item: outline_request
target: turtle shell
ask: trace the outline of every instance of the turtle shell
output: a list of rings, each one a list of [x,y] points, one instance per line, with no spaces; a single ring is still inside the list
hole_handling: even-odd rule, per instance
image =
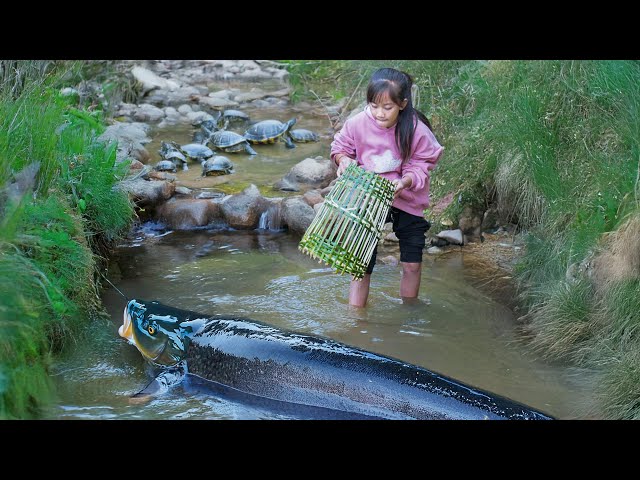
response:
[[[312,142],[316,142],[319,138],[317,134],[309,130],[305,129],[295,129],[289,131],[289,135],[293,141],[301,143]]]
[[[163,160],[170,160],[177,163],[179,162],[186,163],[187,159],[183,153],[179,150],[167,144],[164,144],[168,147],[163,146],[159,151],[160,155]]]
[[[197,143],[191,143],[184,145],[180,146],[180,150],[188,157],[199,161],[204,160],[213,156],[214,152],[208,147],[204,145]]]
[[[209,141],[213,146],[221,148],[231,147],[242,143],[247,141],[247,139],[241,135],[237,133],[230,131],[225,130],[221,130],[213,133],[209,139]]]
[[[174,173],[178,172],[177,171],[177,167],[176,167],[175,163],[170,160],[162,160],[155,165],[154,170],[159,171],[168,171]]]
[[[233,173],[234,164],[226,157],[222,156],[215,156],[202,162],[203,173],[201,174],[204,176],[212,176],[223,175]]]
[[[244,136],[250,143],[275,143],[276,140],[287,132],[295,122],[295,118],[283,123],[277,120],[265,120],[258,122],[245,131]]]
[[[224,130],[220,130],[213,133],[207,143],[213,148],[222,150],[226,152],[236,152],[245,151],[251,155],[256,155],[256,152],[250,147],[246,138],[239,134],[231,131]]]
[[[217,129],[217,125],[220,120],[220,119],[214,121],[214,120],[209,119],[202,122],[201,121],[200,127],[201,131],[208,137],[209,136]]]
[[[199,130],[194,132],[192,139],[192,143],[204,144],[207,140],[210,135],[211,134],[207,134],[204,130]]]
[[[248,121],[250,120],[249,116],[245,113],[241,111],[237,110],[230,109],[224,111],[221,117],[221,119],[229,120],[230,122],[239,121]]]

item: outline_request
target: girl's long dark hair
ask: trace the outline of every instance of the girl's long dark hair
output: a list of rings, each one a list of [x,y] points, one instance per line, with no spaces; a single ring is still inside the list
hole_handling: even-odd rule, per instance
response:
[[[414,108],[412,101],[411,90],[413,83],[412,77],[407,73],[391,68],[381,68],[373,73],[367,89],[367,103],[374,103],[381,98],[383,94],[387,93],[390,99],[398,105],[402,105],[403,101],[407,98],[407,103],[404,109],[399,112],[395,133],[396,143],[399,147],[403,162],[409,159],[411,155],[411,147],[415,131],[415,118],[423,122],[432,131],[431,124],[424,114],[418,110]]]

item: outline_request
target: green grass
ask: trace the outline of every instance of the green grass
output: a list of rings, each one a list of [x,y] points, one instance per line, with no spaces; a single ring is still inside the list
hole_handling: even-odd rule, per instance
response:
[[[560,281],[547,284],[539,296],[544,299],[529,311],[528,315],[531,319],[526,328],[534,332],[531,341],[531,345],[543,358],[557,360],[571,359],[574,354],[593,334],[593,327],[590,315],[593,307],[593,288],[589,283],[583,280],[575,281]]]
[[[65,79],[81,70],[78,64],[61,62],[39,69],[34,62],[0,62],[0,73],[15,72],[14,78],[6,74],[0,85],[0,193],[0,280],[0,418],[38,418],[42,409],[55,395],[48,377],[48,369],[52,358],[80,335],[88,318],[101,313],[97,275],[108,249],[129,227],[133,217],[133,207],[126,194],[113,188],[128,168],[127,164],[115,164],[116,145],[107,146],[95,140],[104,129],[104,113],[98,109],[89,109],[77,103],[77,98],[60,96],[60,87],[66,84]],[[28,170],[36,175],[24,175]]]
[[[640,345],[636,342],[625,346],[621,352],[619,348],[613,350],[602,380],[597,389],[596,397],[601,410],[596,413],[604,419],[615,420],[623,419],[628,420],[640,420]]]
[[[636,341],[640,340],[640,279],[636,278],[618,282],[606,290],[603,296],[601,308],[599,312],[599,325],[607,339],[617,344],[622,344],[631,340]]]

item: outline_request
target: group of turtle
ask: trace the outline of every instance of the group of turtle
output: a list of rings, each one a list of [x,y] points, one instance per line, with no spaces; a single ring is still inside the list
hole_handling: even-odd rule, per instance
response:
[[[159,153],[162,159],[154,166],[155,170],[176,173],[178,165],[181,165],[183,170],[188,170],[188,161],[193,160],[202,164],[202,176],[212,176],[223,175],[233,173],[234,169],[234,165],[227,157],[219,155],[215,155],[213,150],[205,145],[197,143],[192,143],[184,145],[180,145],[173,141],[169,142],[162,141]]]
[[[155,166],[155,170],[175,172],[180,164],[184,170],[188,169],[188,160],[194,160],[201,163],[203,176],[223,175],[233,173],[234,165],[227,157],[214,154],[218,152],[234,153],[243,151],[251,155],[258,154],[250,145],[255,144],[273,144],[279,141],[284,142],[287,148],[295,148],[294,142],[304,143],[318,141],[318,135],[308,129],[291,129],[296,122],[296,117],[284,123],[277,120],[265,120],[254,123],[242,135],[226,129],[230,123],[249,122],[249,116],[238,110],[226,110],[219,113],[212,119],[201,122],[199,130],[195,132],[191,143],[184,145],[179,145],[175,142],[166,142],[162,141],[160,151],[161,161]]]

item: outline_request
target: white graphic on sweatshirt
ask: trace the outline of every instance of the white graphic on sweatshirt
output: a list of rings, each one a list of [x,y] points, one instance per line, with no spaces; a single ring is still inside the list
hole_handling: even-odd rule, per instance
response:
[[[384,173],[396,170],[401,164],[401,160],[394,158],[392,152],[388,149],[381,155],[371,155],[369,160],[373,163],[374,167],[372,171],[376,173]]]

